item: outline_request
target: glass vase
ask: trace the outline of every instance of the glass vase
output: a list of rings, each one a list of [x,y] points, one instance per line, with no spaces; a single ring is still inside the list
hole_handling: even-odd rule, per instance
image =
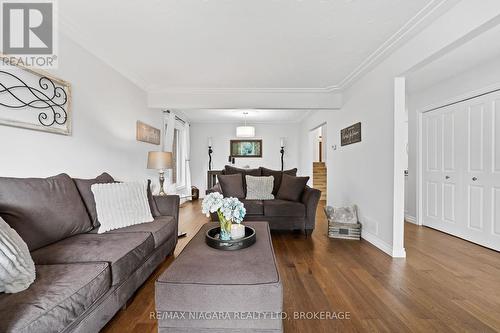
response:
[[[227,220],[219,210],[218,213],[217,211],[219,220],[221,232],[220,233],[220,239],[223,240],[231,240],[231,230],[232,222],[231,220]]]

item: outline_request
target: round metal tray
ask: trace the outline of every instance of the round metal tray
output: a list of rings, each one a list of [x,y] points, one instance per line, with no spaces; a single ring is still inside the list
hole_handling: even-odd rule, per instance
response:
[[[223,241],[219,239],[220,231],[220,227],[216,227],[209,229],[206,233],[205,240],[208,246],[220,250],[228,250],[226,251],[238,250],[246,248],[252,245],[256,242],[256,233],[254,229],[245,225],[245,236],[242,238],[233,240]]]

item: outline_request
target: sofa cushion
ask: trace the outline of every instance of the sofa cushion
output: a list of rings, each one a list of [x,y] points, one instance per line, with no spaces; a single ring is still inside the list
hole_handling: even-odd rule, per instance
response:
[[[276,198],[279,199],[293,201],[300,201],[303,192],[310,177],[296,177],[285,174],[283,174],[282,179],[281,185],[277,194]]]
[[[86,209],[74,182],[67,174],[61,174],[56,176],[47,178],[6,178],[0,177],[0,215],[21,237],[27,244],[30,251],[74,235],[86,232],[93,228]]]
[[[228,175],[236,174],[240,174],[242,178],[244,193],[244,198],[246,195],[246,182],[245,177],[246,175],[255,176],[262,176],[261,169],[262,168],[250,169],[233,167],[228,165],[226,165],[223,171],[224,171],[223,174]]]
[[[274,181],[273,190],[272,194],[276,196],[278,192],[281,185],[282,179],[282,175],[285,174],[292,176],[296,176],[297,172],[297,168],[292,169],[283,171],[279,170],[273,170],[262,167],[261,168],[263,177],[264,176],[272,176],[274,177]]]
[[[61,332],[89,308],[111,288],[111,274],[108,263],[79,263],[77,264],[49,265],[36,265],[37,279],[26,291],[14,294],[0,294],[0,332]]]
[[[264,209],[264,215],[272,217],[306,217],[306,208],[304,204],[300,202],[282,200],[278,199],[275,200],[263,201]]]
[[[261,200],[251,200],[244,199],[240,200],[243,204],[246,210],[246,215],[264,215],[264,208],[263,201]]]
[[[127,279],[130,274],[137,269],[154,250],[154,241],[153,236],[149,233],[136,232],[134,233],[109,233],[95,234],[90,233],[77,235],[42,248],[32,252],[32,256],[35,263],[40,265],[53,264],[58,264],[98,262],[105,262],[110,264],[112,279],[112,285],[116,285]]]
[[[100,225],[98,220],[95,201],[94,196],[91,190],[91,186],[94,184],[103,183],[114,183],[114,178],[107,173],[102,173],[102,174],[92,179],[83,179],[73,178],[73,182],[74,181],[84,203],[87,210],[92,223],[94,227],[98,227]]]
[[[218,175],[217,177],[224,197],[233,197],[241,199],[245,197],[245,192],[243,187],[243,183],[241,175],[237,174],[233,174],[229,175]]]
[[[140,232],[145,233],[149,233],[153,236],[155,245],[155,249],[162,245],[166,241],[172,237],[177,237],[176,232],[176,222],[172,216],[161,216],[155,218],[153,222],[139,224],[130,226],[123,228],[112,230],[107,233],[135,233]]]

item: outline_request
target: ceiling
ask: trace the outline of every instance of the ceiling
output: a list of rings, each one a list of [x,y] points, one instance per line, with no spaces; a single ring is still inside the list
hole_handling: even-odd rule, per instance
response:
[[[407,83],[408,91],[413,92],[431,88],[443,81],[451,78],[480,65],[483,65],[491,61],[498,61],[500,54],[500,26],[496,26],[452,50],[436,60],[407,76]]]
[[[321,89],[338,86],[362,64],[418,17],[432,10],[445,0],[318,0],[314,1],[254,0],[150,0],[134,1],[110,0],[94,2],[90,6],[88,0],[67,0],[58,2],[61,25],[65,33],[147,91],[158,91],[174,89]]]
[[[196,122],[239,123],[244,123],[245,117],[249,125],[260,123],[274,123],[278,124],[285,123],[293,123],[298,122],[305,118],[310,112],[306,110],[293,110],[261,109],[250,109],[246,110],[238,109],[206,109],[202,110],[188,110],[176,111],[191,122],[196,123]]]

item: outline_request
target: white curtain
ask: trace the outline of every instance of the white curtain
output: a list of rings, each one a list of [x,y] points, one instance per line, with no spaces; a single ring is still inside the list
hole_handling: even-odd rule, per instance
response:
[[[175,115],[172,111],[165,116],[165,123],[166,129],[165,133],[163,150],[169,152],[173,152],[174,128],[175,130]]]
[[[185,153],[185,164],[186,180],[185,178],[186,189],[187,195],[191,195],[191,185],[192,187],[191,180],[190,158],[190,124],[186,122],[185,125],[185,136],[186,140]]]

